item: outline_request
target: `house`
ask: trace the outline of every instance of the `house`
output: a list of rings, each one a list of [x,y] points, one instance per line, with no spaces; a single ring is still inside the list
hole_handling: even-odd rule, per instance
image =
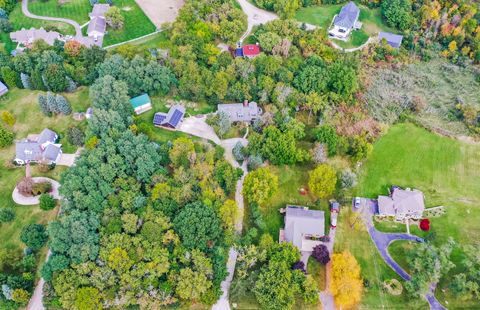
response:
[[[253,58],[259,55],[261,51],[260,46],[258,43],[256,44],[251,44],[240,46],[240,45],[236,48],[234,52],[234,56],[237,57]]]
[[[16,164],[22,165],[33,162],[43,162],[49,164],[56,163],[62,154],[61,144],[56,144],[58,137],[56,133],[49,129],[44,129],[39,135],[16,142],[16,156],[14,160]]]
[[[162,127],[168,129],[176,130],[182,121],[185,114],[185,108],[180,105],[175,105],[170,108],[169,113],[158,112],[154,114],[153,124],[157,127]]]
[[[2,96],[8,92],[8,88],[5,84],[0,81],[0,96]]]
[[[256,102],[250,102],[246,99],[243,103],[223,104],[219,104],[217,108],[218,113],[226,113],[229,117],[231,122],[249,122],[260,117],[263,111],[258,107]]]
[[[325,235],[325,219],[323,211],[311,210],[305,207],[287,205],[285,215],[285,226],[283,230],[280,230],[280,242],[285,241],[292,243],[295,246],[301,251],[313,251],[313,248],[322,243],[319,239]]]
[[[105,13],[109,10],[110,6],[109,4],[94,4],[92,11],[89,15],[90,21],[88,25],[87,32],[88,37],[93,39],[96,45],[102,46],[103,42],[103,38],[106,32],[106,28],[107,24],[106,22]]]
[[[384,39],[386,40],[387,44],[388,44],[393,48],[399,48],[401,45],[403,38],[403,36],[387,32],[380,32],[378,36],[379,41],[381,41]]]
[[[342,7],[340,12],[335,16],[333,20],[333,24],[329,31],[329,36],[340,39],[346,39],[350,34],[354,30],[361,28],[361,24],[358,20],[360,14],[360,10],[354,2],[350,1],[349,3]]]
[[[134,110],[137,115],[141,114],[151,109],[152,109],[151,100],[147,93],[139,96],[130,99],[130,102]]]
[[[424,196],[421,191],[414,189],[402,189],[398,187],[393,187],[389,196],[378,196],[378,215],[383,216],[393,216],[396,220],[413,219],[418,219],[422,218],[423,212],[425,210],[424,201]]]
[[[37,40],[41,40],[45,41],[48,45],[53,46],[55,40],[61,40],[62,38],[61,34],[55,31],[47,31],[43,28],[38,29],[32,28],[30,29],[23,29],[10,33],[10,37],[13,42],[20,44],[26,47],[30,46]]]

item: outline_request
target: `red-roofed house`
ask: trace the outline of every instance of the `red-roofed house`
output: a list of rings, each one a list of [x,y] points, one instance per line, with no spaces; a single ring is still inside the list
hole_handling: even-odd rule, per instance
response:
[[[256,44],[252,44],[244,45],[242,48],[244,58],[245,57],[249,58],[253,58],[257,56],[260,52],[260,47],[258,43]]]

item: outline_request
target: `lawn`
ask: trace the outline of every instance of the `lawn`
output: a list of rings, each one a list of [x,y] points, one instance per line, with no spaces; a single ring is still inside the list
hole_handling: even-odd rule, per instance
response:
[[[363,23],[362,29],[353,32],[349,40],[346,42],[339,40],[334,40],[338,45],[344,48],[350,48],[359,46],[366,42],[369,36],[374,36],[380,31],[394,31],[385,25],[382,18],[381,13],[379,8],[369,8],[363,5],[356,4],[360,7],[359,21]],[[304,7],[297,11],[295,18],[299,21],[318,26],[327,30],[331,24],[334,16],[339,13],[342,7],[345,3],[340,4],[327,5]]]
[[[363,166],[355,193],[357,196],[374,197],[380,194],[386,194],[389,186],[393,184],[422,190],[425,195],[425,202],[427,207],[442,205],[446,207],[446,214],[440,217],[431,218],[431,230],[435,235],[433,242],[438,245],[444,244],[450,236],[460,245],[475,244],[480,239],[480,229],[478,225],[480,197],[480,144],[470,144],[437,135],[411,124],[399,124],[394,126],[375,144],[373,153]],[[447,294],[450,275],[442,278],[436,291],[437,296],[441,302],[448,301],[450,307],[461,306],[474,306],[465,302],[460,302]],[[405,231],[405,226],[401,224],[389,223],[381,223],[376,226],[383,231]],[[455,249],[452,255],[453,262],[461,268],[462,253],[460,249]],[[422,236],[426,235],[415,226],[411,226],[411,232]]]
[[[321,264],[312,257],[309,257],[307,265],[307,274],[312,275],[316,281],[318,285],[318,289],[322,291],[326,289],[326,266]]]
[[[168,37],[167,31],[162,31],[151,36],[135,41],[131,43],[130,44],[135,46],[139,48],[139,50],[146,50],[150,49],[155,48],[169,49],[171,47],[171,43]]]
[[[28,6],[31,13],[36,15],[43,16],[60,17],[70,19],[75,21],[82,25],[89,21],[89,14],[93,8],[88,0],[70,0],[65,3],[61,4],[58,0],[54,0],[42,1],[37,0],[35,1],[30,1]],[[104,0],[99,2],[104,3]]]
[[[414,242],[403,240],[397,240],[390,244],[388,248],[388,251],[390,255],[407,273],[411,274],[411,271],[408,265],[406,252],[407,253],[414,251],[415,249],[418,245],[419,244]]]

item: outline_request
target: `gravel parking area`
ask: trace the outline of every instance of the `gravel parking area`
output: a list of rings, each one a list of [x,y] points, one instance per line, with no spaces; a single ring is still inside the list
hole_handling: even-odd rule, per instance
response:
[[[135,0],[144,12],[155,25],[158,28],[160,28],[162,24],[168,22],[170,23],[174,21],[178,15],[179,10],[184,4],[184,0]]]

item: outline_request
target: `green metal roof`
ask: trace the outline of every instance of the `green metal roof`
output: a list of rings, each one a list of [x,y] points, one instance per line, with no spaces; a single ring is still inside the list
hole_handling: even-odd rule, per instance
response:
[[[130,102],[132,106],[134,109],[149,103],[151,103],[150,96],[149,98],[148,94],[144,94],[137,97],[130,99]]]

